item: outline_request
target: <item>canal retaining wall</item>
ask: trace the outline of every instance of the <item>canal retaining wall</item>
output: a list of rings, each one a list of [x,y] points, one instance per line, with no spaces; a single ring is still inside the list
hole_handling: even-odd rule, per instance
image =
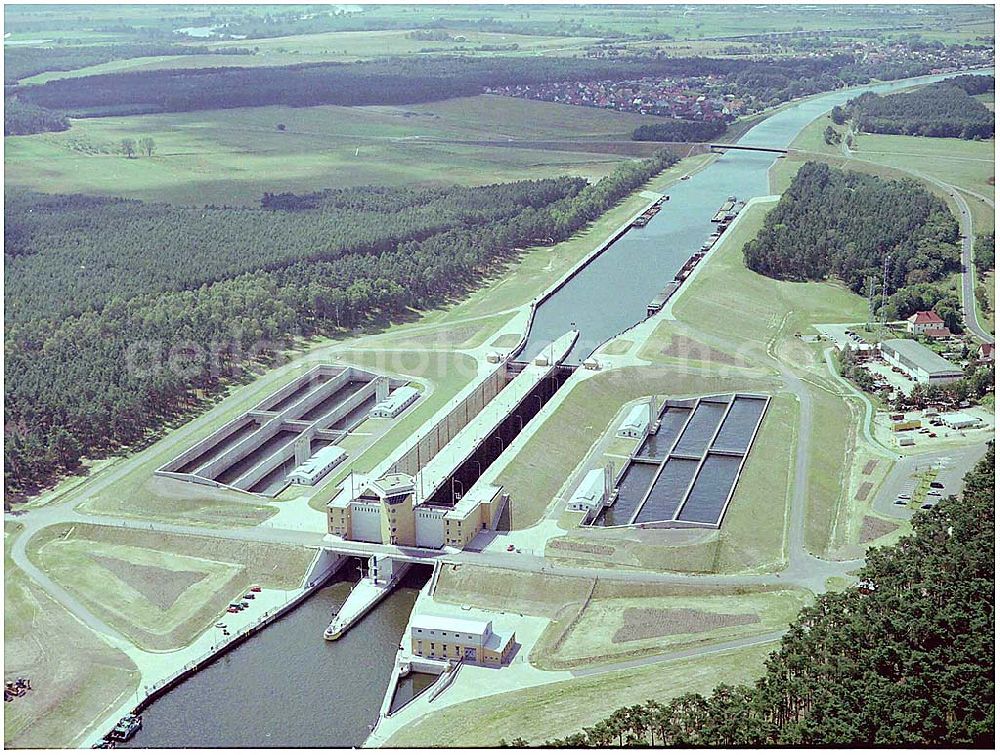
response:
[[[288,601],[272,612],[267,612],[256,622],[234,633],[218,645],[213,645],[209,651],[183,665],[173,674],[144,688],[146,694],[144,698],[138,699],[135,707],[124,706],[111,715],[95,728],[99,735],[83,738],[88,746],[100,741],[126,713],[140,713],[158,699],[187,679],[267,626],[291,612],[314,593],[323,587],[347,560],[348,556],[319,548],[300,590]],[[210,626],[205,633],[213,631]]]

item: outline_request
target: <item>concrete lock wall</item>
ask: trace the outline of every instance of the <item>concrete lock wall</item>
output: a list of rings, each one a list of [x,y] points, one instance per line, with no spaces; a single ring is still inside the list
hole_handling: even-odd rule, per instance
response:
[[[283,419],[295,419],[300,417],[339,389],[351,380],[350,368],[343,370],[337,375],[319,384],[294,403],[282,410],[279,414]]]
[[[160,472],[175,472],[190,461],[196,458],[211,448],[224,438],[247,424],[253,420],[245,415],[240,415],[223,426],[201,441],[184,451],[161,468]]]
[[[500,392],[507,382],[506,365],[502,364],[459,403],[393,465],[392,471],[415,475],[424,466],[488,403]]]
[[[375,394],[377,378],[373,378],[338,405],[317,420],[312,424],[318,428],[326,428],[341,420]]]

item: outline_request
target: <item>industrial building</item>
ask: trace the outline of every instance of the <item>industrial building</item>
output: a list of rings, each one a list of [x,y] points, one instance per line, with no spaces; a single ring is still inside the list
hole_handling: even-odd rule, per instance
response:
[[[414,656],[429,659],[463,661],[498,668],[510,661],[516,646],[515,633],[499,633],[493,630],[492,621],[430,615],[416,615],[411,620],[411,650]]]
[[[617,433],[619,437],[630,438],[636,438],[645,437],[651,420],[650,405],[644,402],[632,407],[623,423]]]
[[[433,425],[414,436],[411,444],[367,475],[349,475],[328,505],[328,533],[331,538],[396,546],[463,549],[484,530],[498,530],[504,512],[509,510],[509,495],[483,477],[492,464],[536,416],[568,377],[570,370],[560,365],[579,334],[574,329],[543,349],[533,361],[514,363],[505,361],[455,401]]]
[[[956,412],[952,413],[947,413],[939,415],[939,419],[950,429],[962,429],[979,427],[982,423],[981,418],[962,412]]]
[[[891,339],[880,343],[880,351],[888,363],[902,370],[918,383],[935,385],[952,382],[963,377],[963,372],[961,368],[945,359],[916,341],[908,339]]]
[[[288,477],[290,483],[312,486],[347,458],[347,452],[339,446],[330,445],[322,448],[305,462],[297,466]]]
[[[376,404],[370,411],[370,416],[374,418],[395,418],[418,399],[420,394],[418,390],[411,386],[401,386],[392,391],[390,395]]]

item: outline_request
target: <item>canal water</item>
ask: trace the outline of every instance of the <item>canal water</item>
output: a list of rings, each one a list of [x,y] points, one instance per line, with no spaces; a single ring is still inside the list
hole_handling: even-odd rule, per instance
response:
[[[687,259],[699,249],[716,227],[710,219],[730,195],[742,200],[768,194],[768,170],[776,158],[776,154],[730,150],[687,180],[662,189],[671,198],[644,228],[633,228],[574,276],[537,308],[523,353],[532,356],[575,325],[581,333],[566,363],[579,363],[604,342],[645,318],[647,305],[671,280]],[[841,90],[790,106],[750,129],[738,144],[786,149],[801,129],[825,112],[864,91],[886,92],[948,77],[940,75]]]
[[[418,591],[429,576],[430,569],[413,566],[400,587],[337,642],[324,641],[322,635],[331,618],[332,611],[344,602],[357,575],[357,566],[350,563],[337,574],[335,582],[317,592],[302,605],[163,695],[143,712],[143,727],[126,746],[143,748],[222,747],[359,747],[369,734],[369,724],[375,720],[389,681],[394,658]]]

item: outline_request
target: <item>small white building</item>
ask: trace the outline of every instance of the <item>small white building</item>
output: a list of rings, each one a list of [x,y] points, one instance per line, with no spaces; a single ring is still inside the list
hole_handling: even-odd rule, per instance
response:
[[[343,461],[347,456],[347,452],[339,446],[329,445],[324,447],[306,461],[295,468],[291,473],[288,478],[291,483],[305,485],[313,485]]]
[[[961,429],[978,427],[982,424],[982,420],[978,417],[964,412],[948,413],[942,414],[938,417],[946,426],[952,429]]]
[[[601,469],[593,469],[587,473],[584,479],[569,500],[566,509],[576,511],[599,511],[605,503],[604,497],[605,487],[605,471]]]
[[[625,420],[619,429],[617,435],[626,438],[637,438],[644,437],[647,433],[650,420],[650,413],[648,403],[641,403],[632,407]]]
[[[418,390],[411,386],[403,386],[395,389],[386,399],[376,404],[370,411],[369,416],[373,418],[394,418],[416,401],[420,394]]]

